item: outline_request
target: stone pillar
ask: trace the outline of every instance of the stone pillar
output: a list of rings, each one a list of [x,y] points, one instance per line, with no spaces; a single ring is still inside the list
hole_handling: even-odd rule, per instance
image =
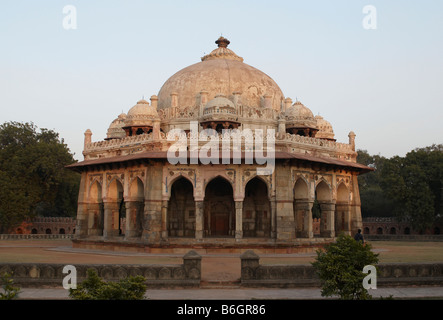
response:
[[[290,177],[291,176],[290,167],[287,165],[277,163],[275,167],[275,187],[278,192],[276,192],[276,239],[279,241],[292,241],[295,237],[294,215],[293,200],[294,197],[293,192],[293,188]]]
[[[264,95],[264,108],[268,109],[272,109],[272,95],[267,93],[267,94]]]
[[[241,92],[237,91],[235,92],[233,92],[233,102],[235,106],[239,106],[241,103]]]
[[[278,119],[278,134],[281,138],[282,137],[286,134],[286,120],[282,117]]]
[[[162,201],[161,214],[162,212],[161,221],[161,234],[163,239],[167,239],[168,237],[168,219],[167,215],[168,211],[168,205],[169,201],[168,200],[164,200]]]
[[[87,236],[88,232],[88,216],[89,212],[88,210],[89,204],[87,200],[86,186],[87,176],[84,171],[81,175],[80,185],[78,198],[77,213],[76,223],[75,236],[77,238],[81,238]]]
[[[158,97],[156,95],[152,95],[150,99],[151,103],[151,106],[155,108],[153,109],[157,109]]]
[[[321,211],[320,232],[321,237],[335,237],[335,227],[334,229],[335,223],[334,215],[335,211],[335,201],[326,202],[322,201],[319,202]]]
[[[103,236],[106,238],[110,238],[115,237],[119,235],[119,228],[118,230],[119,225],[118,221],[119,217],[119,206],[118,202],[115,200],[113,201],[107,201],[103,203],[104,207],[104,225]]]
[[[292,105],[292,99],[288,97],[284,100],[284,104],[285,110],[282,111],[286,112]]]
[[[125,238],[127,239],[136,237],[140,236],[138,231],[137,224],[137,214],[140,208],[140,203],[136,201],[127,201],[125,202],[126,212],[126,221]]]
[[[241,262],[241,279],[244,280],[251,280],[256,278],[256,272],[260,265],[259,262],[260,258],[255,252],[251,250],[247,250],[240,256]]]
[[[313,201],[309,200],[296,200],[294,208],[295,212],[295,220],[297,221],[296,230],[296,236],[302,238],[313,238],[313,226],[312,211]]]
[[[352,199],[350,207],[351,231],[352,235],[356,234],[358,229],[362,229],[363,230],[362,218],[361,213],[361,203],[359,190],[358,183],[358,175],[354,174],[356,175],[352,175],[352,184],[351,184]]]
[[[88,210],[87,231],[87,235],[90,236],[102,236],[103,234],[103,223],[101,215],[102,207],[103,207],[103,203],[89,203],[88,206]]]
[[[159,140],[160,138],[160,132],[161,134],[160,127],[160,120],[158,119],[154,120],[153,121],[153,132],[152,130],[154,140]]]
[[[92,139],[91,140],[92,134],[92,133],[90,129],[87,129],[84,134],[84,149],[86,149],[87,145],[91,143]]]
[[[174,92],[173,92],[170,94],[171,98],[171,107],[177,107],[178,105],[178,93]]]
[[[274,239],[276,238],[276,201],[275,196],[272,196],[271,201],[270,199],[271,215],[271,238]]]
[[[236,217],[235,224],[236,222],[235,239],[238,240],[239,240],[243,238],[243,229],[242,231],[243,224],[242,220],[243,214],[243,200],[239,200],[241,201],[235,201],[235,207]]]
[[[349,145],[351,145],[352,150],[355,151],[355,138],[356,134],[352,131],[348,133],[349,141]]]
[[[144,213],[144,218],[143,237],[144,241],[148,243],[156,244],[160,243],[162,231],[162,215],[161,210],[162,200],[145,200]]]
[[[201,261],[202,257],[195,251],[191,249],[183,258],[183,265],[186,276],[186,278],[193,280],[196,280],[201,279]]]
[[[347,203],[337,203],[336,205],[336,209],[335,226],[336,234],[343,232],[347,235],[352,235],[351,230],[351,208],[349,204]]]
[[[202,239],[203,237],[203,227],[204,201],[197,201],[196,199],[195,204],[195,238],[198,239]]]

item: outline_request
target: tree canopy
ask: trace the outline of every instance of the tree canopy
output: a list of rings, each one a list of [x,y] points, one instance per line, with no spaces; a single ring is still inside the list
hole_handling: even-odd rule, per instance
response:
[[[443,144],[414,149],[403,157],[395,156],[389,159],[381,156],[371,156],[364,150],[358,150],[358,156],[357,161],[363,164],[374,166],[376,170],[372,172],[359,177],[359,183],[363,216],[394,216],[411,224],[414,229],[421,231],[432,226],[433,223],[442,218],[443,212]]]
[[[59,134],[51,130],[38,128],[32,123],[6,122],[0,126],[0,233],[7,232],[24,221],[37,216],[75,216],[77,204],[78,189],[80,179],[79,174],[65,168],[66,165],[71,164],[75,161],[63,139],[59,139]]]

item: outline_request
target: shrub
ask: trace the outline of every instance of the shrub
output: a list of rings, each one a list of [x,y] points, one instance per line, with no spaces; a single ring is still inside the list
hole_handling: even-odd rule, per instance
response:
[[[146,286],[144,283],[146,279],[142,276],[131,276],[117,282],[111,282],[113,281],[106,282],[99,277],[96,271],[92,269],[88,269],[87,274],[87,279],[77,286],[77,289],[69,289],[69,297],[76,300],[142,300],[146,291]]]
[[[13,286],[14,283],[12,278],[12,274],[6,272],[2,275],[1,280],[2,288],[4,292],[0,292],[0,300],[11,300],[17,298],[20,291],[20,288],[16,287]]]
[[[317,256],[316,261],[312,263],[321,281],[322,287],[321,296],[332,296],[337,295],[342,299],[356,299],[360,300],[367,299],[373,298],[363,286],[363,279],[368,275],[362,272],[365,265],[375,265],[378,263],[378,255],[371,251],[372,248],[370,244],[363,244],[359,241],[354,240],[351,236],[341,234],[336,241],[325,246],[323,250],[317,250]]]

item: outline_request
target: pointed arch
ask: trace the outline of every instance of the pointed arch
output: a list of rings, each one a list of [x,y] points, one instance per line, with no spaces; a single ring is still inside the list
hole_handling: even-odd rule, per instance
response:
[[[144,197],[144,183],[138,176],[131,181],[129,188],[129,198],[133,200],[142,201],[143,201]]]
[[[123,198],[123,191],[124,191],[122,182],[118,179],[117,178],[113,178],[110,182],[107,187],[106,198],[109,199],[118,200],[122,200]]]
[[[331,201],[332,199],[332,190],[328,183],[323,178],[317,183],[316,187],[315,192],[316,190],[316,199],[319,201]]]
[[[195,203],[193,195],[193,186],[189,179],[183,176],[180,176],[174,180],[171,186],[167,212],[167,217],[168,235],[174,237],[194,237],[195,233],[194,223],[195,225]]]
[[[96,235],[100,236],[103,235],[104,221],[104,209],[102,193],[102,186],[98,180],[94,179],[90,186],[89,191],[88,198],[89,202],[88,207],[88,235],[94,236]]]
[[[343,232],[349,235],[351,234],[351,223],[350,200],[350,192],[348,188],[344,182],[340,182],[337,187],[337,199],[335,207],[335,229],[337,233]]]
[[[294,199],[308,199],[309,197],[309,189],[307,181],[302,177],[298,177],[294,185]]]
[[[242,226],[243,236],[248,237],[270,237],[271,233],[271,207],[269,199],[269,191],[266,183],[260,178],[257,176],[248,181],[245,187],[245,197],[243,203]]]
[[[166,190],[169,190],[169,192],[167,192],[168,200],[169,200],[172,194],[171,191],[172,191],[172,187],[177,180],[183,179],[187,180],[191,185],[193,189],[194,190],[195,188],[194,182],[187,176],[182,174],[179,174],[175,176],[167,183]],[[194,195],[194,191],[193,192],[193,197]]]
[[[128,193],[123,204],[121,206],[120,218],[121,230],[121,234],[125,233],[125,238],[137,238],[141,236],[143,231],[144,211],[145,207],[144,194],[144,183],[139,177],[135,177],[130,183]],[[124,227],[124,231],[122,230]]]
[[[350,199],[350,195],[348,187],[346,186],[344,182],[340,182],[338,186],[337,187],[337,203],[349,203]]]
[[[266,187],[267,195],[270,200],[271,194],[271,187],[268,181],[261,176],[259,175],[253,175],[249,177],[244,181],[245,191],[246,189],[246,187],[250,181],[254,179],[258,179],[263,182]]]
[[[90,202],[98,203],[102,202],[102,186],[98,180],[94,179],[89,188],[89,193],[88,198]]]
[[[233,195],[234,195],[234,189],[232,183],[223,176],[219,175],[209,181],[205,186],[204,205],[204,215],[203,222],[205,234],[216,236],[233,236],[235,233],[235,207]]]

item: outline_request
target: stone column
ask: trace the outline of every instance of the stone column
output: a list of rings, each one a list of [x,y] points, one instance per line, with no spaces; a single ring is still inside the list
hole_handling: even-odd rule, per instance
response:
[[[135,201],[127,201],[125,202],[126,212],[126,222],[125,237],[126,239],[133,238],[139,236],[137,228],[137,213],[139,209],[140,205],[139,202]]]
[[[106,239],[107,238],[115,237],[119,235],[119,228],[118,230],[119,225],[118,221],[119,217],[119,206],[118,201],[114,200],[112,201],[107,201],[103,203],[104,207],[104,228],[103,235]]]
[[[88,221],[89,209],[88,211],[89,206],[86,189],[87,174],[84,171],[81,175],[80,185],[78,197],[77,213],[76,222],[75,237],[78,238],[86,237],[88,234]]]
[[[156,244],[160,243],[161,238],[162,224],[162,215],[161,210],[162,200],[145,200],[144,213],[144,222],[143,233],[142,237],[145,242],[149,243]]]
[[[202,201],[197,201],[196,199],[195,204],[195,238],[198,239],[202,239],[203,237],[203,217],[204,211],[203,213],[204,207],[204,202]]]
[[[168,237],[168,219],[167,215],[168,209],[168,205],[169,201],[167,200],[163,200],[162,203],[161,211],[162,215],[161,220],[161,227],[162,237],[163,239],[167,239]]]
[[[270,201],[271,213],[271,238],[274,239],[275,239],[277,234],[276,231],[276,201],[275,196],[272,196]]]
[[[337,234],[341,232],[343,232],[347,235],[351,235],[352,234],[351,229],[351,206],[347,203],[337,203],[336,206],[336,218],[335,216],[336,222],[335,226],[336,232]]]
[[[247,250],[240,256],[241,262],[241,280],[251,280],[256,278],[257,274],[257,270],[260,266],[260,258],[255,252],[251,250]]]
[[[319,201],[321,212],[320,231],[320,235],[323,237],[327,237],[327,238],[336,236],[335,235],[335,227],[334,229],[335,221],[334,217],[335,209],[335,201],[331,201],[325,202],[321,201],[320,203]]]
[[[296,225],[296,236],[302,238],[313,238],[313,226],[312,211],[313,201],[309,200],[295,200],[295,219],[300,225]]]
[[[242,222],[243,210],[243,200],[239,200],[241,201],[235,201],[236,220],[235,221],[236,224],[235,237],[236,240],[239,240],[243,238]]]
[[[88,236],[102,236],[103,234],[103,221],[101,221],[102,217],[101,216],[101,212],[103,204],[101,203],[89,203],[88,206],[88,211],[87,232]]]
[[[362,229],[363,230],[362,218],[361,213],[361,203],[359,190],[358,183],[358,175],[354,174],[352,176],[352,185],[351,183],[352,189],[352,200],[350,206],[351,232],[353,236],[356,233],[358,229]]]

